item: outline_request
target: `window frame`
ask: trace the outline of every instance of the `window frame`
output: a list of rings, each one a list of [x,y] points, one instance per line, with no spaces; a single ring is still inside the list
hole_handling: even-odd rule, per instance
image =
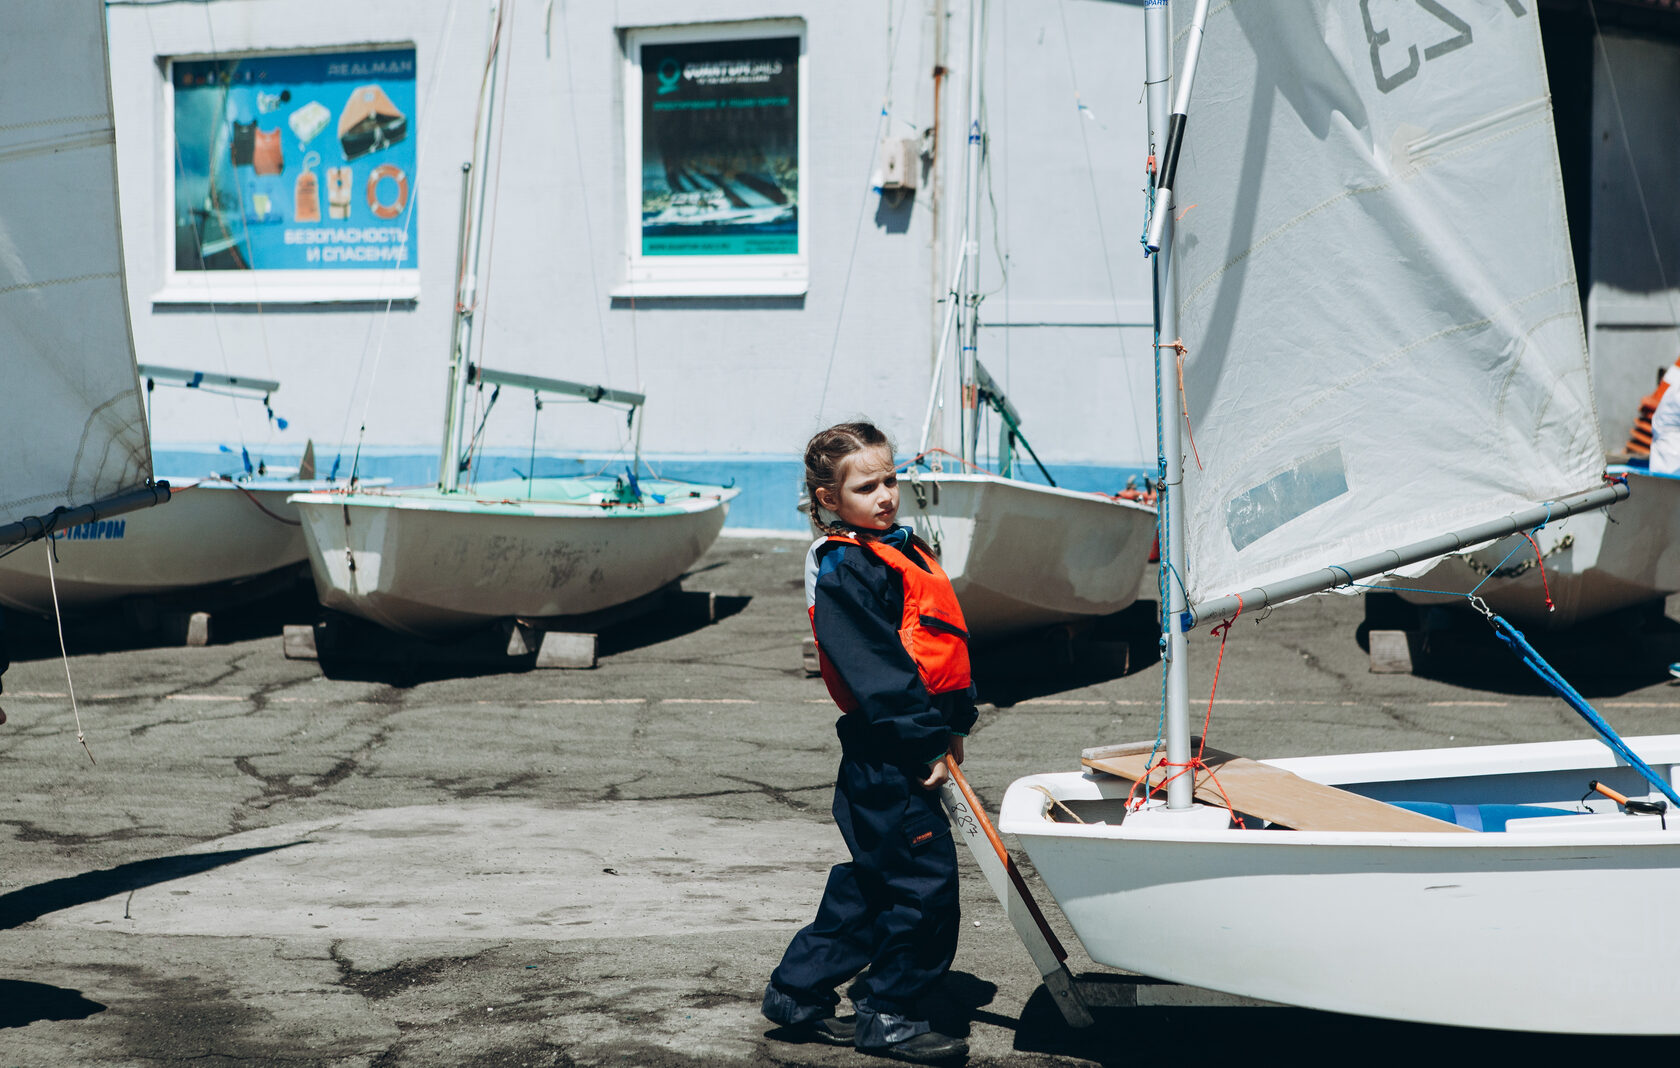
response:
[[[623,159],[625,168],[623,249],[625,254],[623,279],[610,293],[615,297],[804,296],[808,290],[810,233],[814,217],[811,210],[808,35],[807,21],[801,18],[775,18],[744,21],[725,21],[677,26],[623,27]],[[747,254],[712,256],[646,256],[642,255],[643,149],[643,84],[641,52],[644,45],[685,44],[765,38],[794,37],[798,39],[797,100],[797,252],[790,254]]]
[[[319,46],[243,50],[223,53],[187,52],[160,57],[164,91],[161,122],[163,287],[150,297],[153,305],[403,303],[415,303],[421,295],[421,277],[417,257],[413,266],[371,269],[313,269],[183,270],[177,267],[175,214],[178,171],[175,72],[177,63],[241,61],[256,58],[352,54],[385,51],[406,51],[414,53],[416,93],[410,121],[413,138],[421,130],[420,50],[415,40],[347,43]],[[419,238],[418,202],[407,216],[410,242]]]

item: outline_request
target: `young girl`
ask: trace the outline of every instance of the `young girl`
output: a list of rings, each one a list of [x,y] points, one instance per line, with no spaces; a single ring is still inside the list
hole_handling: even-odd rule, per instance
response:
[[[815,921],[796,935],[766,986],[764,1016],[809,1038],[914,1062],[952,1061],[967,1055],[965,1040],[933,1032],[916,1005],[951,966],[959,927],[956,855],[937,789],[948,777],[947,762],[963,761],[963,740],[975,720],[965,625],[951,585],[929,548],[896,521],[899,494],[891,444],[873,424],[860,422],[833,426],[812,438],[805,452],[806,480],[814,515],[832,514],[838,522],[820,521],[827,535],[811,546],[806,569],[807,600],[825,681],[842,713],[836,728],[843,748],[832,812],[853,858],[832,868]],[[868,969],[852,990],[856,1016],[836,1017],[837,987]]]

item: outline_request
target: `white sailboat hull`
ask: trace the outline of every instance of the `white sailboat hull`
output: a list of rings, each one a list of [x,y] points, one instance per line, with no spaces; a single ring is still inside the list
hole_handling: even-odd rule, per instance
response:
[[[1136,600],[1155,535],[1155,510],[1135,502],[1012,480],[987,473],[918,473],[901,478],[900,520],[910,522],[918,536],[941,551],[941,565],[950,577],[972,635],[983,640],[1062,622],[1100,617],[1121,611]]]
[[[173,483],[168,506],[67,529],[53,538],[59,608],[67,612],[91,610],[131,596],[167,594],[217,588],[225,595],[239,584],[304,562],[307,553],[296,508],[286,502],[293,493],[328,483],[269,480],[186,479]],[[45,548],[32,544],[0,558],[0,606],[38,614],[52,615],[53,603]]]
[[[1094,961],[1173,981],[1314,1009],[1426,1023],[1512,1030],[1600,1034],[1680,1034],[1680,984],[1672,969],[1680,944],[1680,819],[1627,815],[1595,802],[1599,815],[1513,821],[1506,832],[1448,834],[1225,829],[1217,811],[1198,807],[1195,816],[1155,809],[1108,823],[1051,822],[1045,790],[1071,805],[1120,798],[1085,809],[1084,818],[1117,820],[1131,783],[1107,776],[1068,773],[1031,776],[1010,785],[998,827],[1016,835]],[[1544,803],[1572,809],[1592,778],[1640,798],[1650,788],[1597,742],[1565,742],[1271,761],[1304,777],[1381,798],[1478,803]],[[1680,746],[1680,735],[1628,740],[1659,774],[1672,777]]]
[[[1571,516],[1534,534],[1544,563],[1544,577],[1535,562],[1535,551],[1520,535],[1505,538],[1471,552],[1447,557],[1419,579],[1394,582],[1402,599],[1418,604],[1463,603],[1462,594],[1421,592],[1417,587],[1446,591],[1473,590],[1498,613],[1529,629],[1561,629],[1680,591],[1680,476],[1617,468],[1628,477],[1631,495],[1612,509]],[[1545,598],[1548,590],[1556,609],[1548,612]]]
[[[481,485],[472,493],[444,495],[429,491],[301,495],[293,499],[303,519],[310,563],[320,604],[417,637],[436,637],[504,618],[537,619],[585,614],[622,604],[671,584],[709,548],[721,530],[734,490],[643,480],[643,492],[668,494],[667,503],[632,506],[599,503],[599,482],[611,487],[613,479],[537,480],[534,499],[523,499],[524,481]]]

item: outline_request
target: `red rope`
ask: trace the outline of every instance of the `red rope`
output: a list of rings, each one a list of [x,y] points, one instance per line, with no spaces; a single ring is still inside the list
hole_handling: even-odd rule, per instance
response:
[[[1146,785],[1150,775],[1158,768],[1177,768],[1163,779],[1159,785],[1147,787],[1146,797],[1164,789],[1170,782],[1187,773],[1192,774],[1192,785],[1194,789],[1194,770],[1199,769],[1206,772],[1208,780],[1218,792],[1238,828],[1247,829],[1243,819],[1235,812],[1234,807],[1213,769],[1207,765],[1204,758],[1207,738],[1228,634],[1231,627],[1243,611],[1242,602],[1239,594],[1237,612],[1210,630],[1210,634],[1220,634],[1221,643],[1199,746],[1196,755],[1186,762],[1171,762],[1164,757],[1145,770],[1143,778]],[[1139,783],[1135,783],[1128,795],[1127,810],[1135,809],[1134,797]]]
[[[1549,591],[1549,583],[1547,579],[1541,552],[1536,540],[1531,533],[1524,531],[1523,535],[1534,550],[1542,581],[1545,601],[1549,612],[1555,610],[1555,605]]]
[[[246,487],[231,479],[222,478],[218,476],[217,480],[226,482],[243,493],[256,508],[264,514],[280,523],[293,527],[301,526],[301,520],[292,520],[276,513],[268,508],[253,494]]]

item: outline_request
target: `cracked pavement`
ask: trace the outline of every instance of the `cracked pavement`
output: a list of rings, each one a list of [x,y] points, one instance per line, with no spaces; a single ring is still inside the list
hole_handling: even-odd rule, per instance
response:
[[[684,584],[717,593],[731,610],[715,623],[651,620],[603,633],[601,666],[591,671],[414,672],[412,663],[326,678],[318,663],[283,659],[278,616],[236,640],[199,649],[115,644],[71,655],[70,672],[92,762],[78,743],[63,664],[43,648],[24,647],[6,676],[0,752],[0,1065],[831,1065],[879,1063],[848,1050],[784,1042],[756,1011],[763,984],[791,934],[812,915],[828,866],[844,856],[828,813],[837,748],[822,683],[803,674],[802,542],[723,538]],[[1429,677],[1371,675],[1356,639],[1359,599],[1316,598],[1236,623],[1226,646],[1210,736],[1221,749],[1263,757],[1580,737],[1589,733],[1561,703],[1472,649],[1475,670],[1447,669]],[[1066,1029],[978,871],[964,855],[963,928],[956,966],[929,1007],[937,1025],[969,1035],[975,1065],[1116,1065],[1189,1040],[1345,1048],[1352,1043],[1464,1057],[1484,1048],[1476,1035],[1273,1008],[1139,980],[1090,963],[1054,908],[1046,906],[1094,1003],[1097,1028]],[[983,680],[981,717],[964,770],[990,809],[1018,775],[1074,767],[1083,746],[1153,737],[1159,709],[1160,669],[1137,647],[1131,675],[1046,671],[1043,648],[986,662],[1039,662],[1038,674],[998,672]],[[1675,731],[1680,697],[1656,659],[1597,657],[1618,672],[1576,680],[1625,735]],[[1218,644],[1203,631],[1192,637],[1191,689],[1204,711]],[[1554,1058],[1569,1040],[1498,1036],[1484,1050]]]

